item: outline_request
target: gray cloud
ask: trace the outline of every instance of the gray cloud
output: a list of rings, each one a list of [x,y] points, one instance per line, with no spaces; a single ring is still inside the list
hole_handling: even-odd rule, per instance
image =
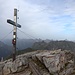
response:
[[[18,20],[18,24],[19,22],[22,26],[21,30],[22,30],[27,33],[37,38],[48,39],[65,39],[74,40],[74,36],[73,36],[75,31],[75,24],[74,26],[75,22],[74,23],[75,19],[73,12],[74,13],[75,11],[74,10],[75,4],[74,6],[75,2],[70,0],[71,1],[63,0],[64,1],[60,0],[61,1],[56,0],[52,1],[54,0],[42,0],[44,1],[36,0],[37,1],[33,0],[5,0],[7,1],[3,0],[0,0],[0,22],[1,20],[0,25],[0,31],[1,29],[0,35],[3,35],[1,36],[0,37],[1,38],[2,38],[7,34],[13,29],[13,27],[7,23],[7,19],[9,19],[9,18],[13,20],[14,19],[13,15],[14,9],[15,8],[19,9],[18,15],[19,19]],[[23,38],[27,38],[27,36],[24,36],[20,31],[18,34],[18,37]],[[7,37],[8,39],[9,37],[12,38],[12,33],[11,36]],[[73,3],[73,7],[72,5]],[[73,33],[72,35],[71,33],[72,33]],[[67,16],[68,15],[70,16]],[[70,26],[67,26],[68,25]]]

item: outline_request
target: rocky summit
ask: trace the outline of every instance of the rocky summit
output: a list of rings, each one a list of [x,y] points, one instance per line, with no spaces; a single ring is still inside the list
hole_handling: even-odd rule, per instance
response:
[[[32,52],[27,53],[17,56],[15,61],[12,61],[12,59],[7,60],[2,62],[0,62],[0,75],[75,75],[75,74],[74,70],[75,72],[74,65],[75,65],[74,60],[74,53],[68,50],[61,51],[63,50],[60,49],[58,50],[51,50],[53,51],[45,50],[39,50]]]

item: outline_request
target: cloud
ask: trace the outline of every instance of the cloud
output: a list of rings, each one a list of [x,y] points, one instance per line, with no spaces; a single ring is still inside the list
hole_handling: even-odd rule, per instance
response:
[[[22,26],[21,30],[22,30],[27,33],[35,37],[45,39],[67,39],[74,40],[75,26],[75,13],[74,15],[75,11],[75,1],[73,0],[59,0],[61,1],[55,0],[35,0],[37,1],[33,0],[12,0],[8,1],[10,0],[4,1],[5,0],[0,0],[0,9],[1,13],[0,11],[1,16],[0,19],[1,17],[0,30],[2,31],[1,34],[3,34],[2,37],[14,28],[6,22],[8,18],[12,19],[13,21],[13,15],[14,9],[15,7],[19,9],[18,16],[19,17],[18,24],[19,22]],[[23,38],[27,38],[26,36],[24,37],[22,33],[19,32],[18,35],[18,37]]]

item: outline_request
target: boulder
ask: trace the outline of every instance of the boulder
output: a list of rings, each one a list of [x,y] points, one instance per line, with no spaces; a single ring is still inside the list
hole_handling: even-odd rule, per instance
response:
[[[74,56],[72,52],[68,51],[59,51],[57,54],[57,50],[56,52],[52,53],[48,56],[44,56],[43,58],[43,62],[49,71],[50,73],[56,75],[54,74],[58,73],[56,74],[61,73],[63,72],[63,74],[61,75],[65,75],[64,74],[65,71],[66,73],[65,74],[68,75],[73,72],[74,66]],[[69,74],[69,72],[70,72],[70,73]]]
[[[22,71],[28,66],[27,59],[26,57],[20,57],[18,58],[14,61],[10,61],[6,63],[5,64],[4,68],[3,69],[4,75],[6,75],[12,73],[18,72]]]
[[[3,71],[4,75],[10,75],[14,73],[15,74],[13,75],[17,75],[15,73],[19,73],[23,71],[23,72],[25,73],[19,75],[28,75],[32,74],[32,75],[34,74],[30,71],[32,70],[28,71],[24,72],[25,70],[26,68],[31,69],[28,65],[29,63],[28,59],[30,59],[35,63],[33,64],[37,65],[37,66],[36,70],[37,68],[41,71],[39,72],[44,72],[41,74],[46,75],[69,75],[73,73],[74,69],[74,55],[71,51],[65,50],[63,51],[59,49],[60,50],[49,51],[47,50],[43,51],[44,50],[39,51],[41,50],[37,51],[31,52],[21,55],[17,56],[15,61],[13,61],[10,59],[3,62],[0,62],[0,75]],[[43,66],[40,66],[41,65]]]
[[[11,73],[11,70],[10,70],[12,66],[12,62],[9,62],[5,63],[5,65],[3,69],[3,71],[4,75],[7,75]]]

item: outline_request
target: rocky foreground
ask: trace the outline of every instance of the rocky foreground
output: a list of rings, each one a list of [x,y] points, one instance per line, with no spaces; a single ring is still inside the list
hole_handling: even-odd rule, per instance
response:
[[[12,59],[7,60],[3,62],[0,62],[0,75],[75,75],[74,70],[74,56],[73,52],[65,50],[64,51],[60,50],[48,51],[50,50],[39,50],[37,51],[31,52],[17,56],[15,61],[13,63]]]

